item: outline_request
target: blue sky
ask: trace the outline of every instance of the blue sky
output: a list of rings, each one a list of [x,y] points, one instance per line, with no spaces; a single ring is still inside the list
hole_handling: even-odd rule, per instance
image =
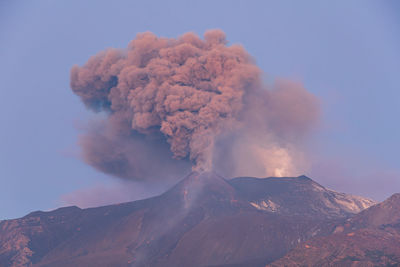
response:
[[[96,186],[113,187],[117,181],[92,169],[79,160],[76,142],[78,130],[92,115],[69,89],[69,71],[72,65],[84,63],[92,55],[108,47],[125,47],[138,32],[151,31],[160,36],[175,37],[191,30],[201,35],[208,29],[219,28],[225,31],[230,43],[242,43],[266,74],[267,81],[281,76],[303,82],[306,88],[321,99],[323,114],[321,127],[313,136],[310,146],[315,164],[307,175],[324,185],[336,190],[363,195],[381,200],[400,190],[399,137],[400,92],[399,88],[400,66],[400,4],[395,1],[204,1],[44,1],[0,1],[0,100],[0,219],[18,217],[34,210],[47,210],[60,206],[60,196],[82,189]]]

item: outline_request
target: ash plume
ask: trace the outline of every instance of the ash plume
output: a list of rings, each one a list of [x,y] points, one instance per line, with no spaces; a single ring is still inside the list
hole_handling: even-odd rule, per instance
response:
[[[315,124],[318,118],[318,101],[299,84],[281,80],[272,89],[262,83],[261,71],[243,47],[239,45],[228,46],[224,33],[218,29],[205,32],[203,40],[193,33],[187,33],[177,38],[160,38],[149,32],[138,34],[126,49],[108,49],[92,57],[82,67],[74,66],[71,71],[71,89],[79,96],[86,106],[94,111],[107,113],[107,119],[90,127],[89,131],[79,139],[85,161],[101,171],[123,178],[146,180],[157,177],[180,174],[190,171],[210,171],[215,169],[227,176],[249,171],[241,167],[243,163],[251,161],[254,168],[247,175],[256,173],[260,176],[272,174],[282,175],[296,171],[293,155],[299,154],[299,142]]]

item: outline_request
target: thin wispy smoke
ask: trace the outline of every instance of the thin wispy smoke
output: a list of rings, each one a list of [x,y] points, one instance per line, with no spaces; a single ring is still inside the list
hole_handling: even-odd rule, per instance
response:
[[[87,208],[120,203],[138,200],[148,198],[163,193],[166,187],[172,186],[169,185],[149,183],[137,182],[127,180],[123,181],[118,181],[117,183],[105,184],[97,184],[90,187],[84,188],[65,194],[60,197],[60,204],[63,206],[69,206],[74,205],[83,208]]]
[[[107,119],[94,125],[80,140],[85,161],[99,170],[119,177],[140,180],[155,179],[182,175],[190,170],[201,171],[217,170],[224,175],[288,175],[292,172],[296,172],[300,161],[292,156],[301,154],[298,145],[318,120],[318,101],[299,84],[283,80],[277,82],[271,89],[261,82],[261,71],[243,47],[239,45],[228,46],[224,33],[219,30],[206,31],[203,39],[192,33],[187,33],[176,39],[160,38],[149,32],[140,34],[124,49],[109,49],[94,56],[83,66],[74,66],[71,71],[71,88],[91,110],[108,113]]]

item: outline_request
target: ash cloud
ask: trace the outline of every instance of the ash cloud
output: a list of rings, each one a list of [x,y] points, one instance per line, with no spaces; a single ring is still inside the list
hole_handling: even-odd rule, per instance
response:
[[[301,143],[318,120],[319,109],[317,99],[297,83],[281,80],[270,88],[262,83],[260,70],[245,49],[239,45],[228,46],[224,33],[218,29],[205,32],[203,40],[193,33],[187,33],[177,38],[160,38],[149,32],[138,34],[126,49],[108,49],[92,57],[82,67],[74,66],[71,71],[71,89],[79,96],[86,106],[96,112],[103,112],[108,115],[105,120],[90,127],[87,133],[79,139],[85,161],[99,170],[119,177],[145,181],[170,176],[181,176],[190,171],[207,171],[216,170],[226,176],[245,175],[264,176],[268,175],[283,176],[297,171],[300,165]]]

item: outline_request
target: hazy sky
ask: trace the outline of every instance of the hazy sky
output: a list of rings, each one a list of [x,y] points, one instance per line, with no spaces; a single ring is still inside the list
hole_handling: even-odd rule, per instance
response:
[[[93,192],[107,196],[106,189],[120,186],[116,181],[94,170],[79,160],[76,142],[79,129],[92,115],[69,88],[69,70],[75,64],[82,64],[92,55],[108,47],[125,47],[138,32],[151,31],[160,36],[175,37],[191,30],[201,35],[208,29],[219,28],[226,32],[229,43],[241,43],[265,72],[267,80],[283,77],[303,82],[306,88],[320,98],[323,111],[321,127],[314,135],[310,147],[314,164],[307,175],[323,185],[335,190],[357,194],[381,200],[400,190],[400,162],[398,154],[400,149],[400,126],[398,118],[400,114],[400,5],[398,1],[320,1],[98,1],[43,1],[16,1],[1,0],[0,5],[0,82],[0,219],[17,217],[37,209],[46,210],[61,206],[61,196],[87,188],[96,188]],[[140,191],[134,192],[132,198],[140,197]]]

